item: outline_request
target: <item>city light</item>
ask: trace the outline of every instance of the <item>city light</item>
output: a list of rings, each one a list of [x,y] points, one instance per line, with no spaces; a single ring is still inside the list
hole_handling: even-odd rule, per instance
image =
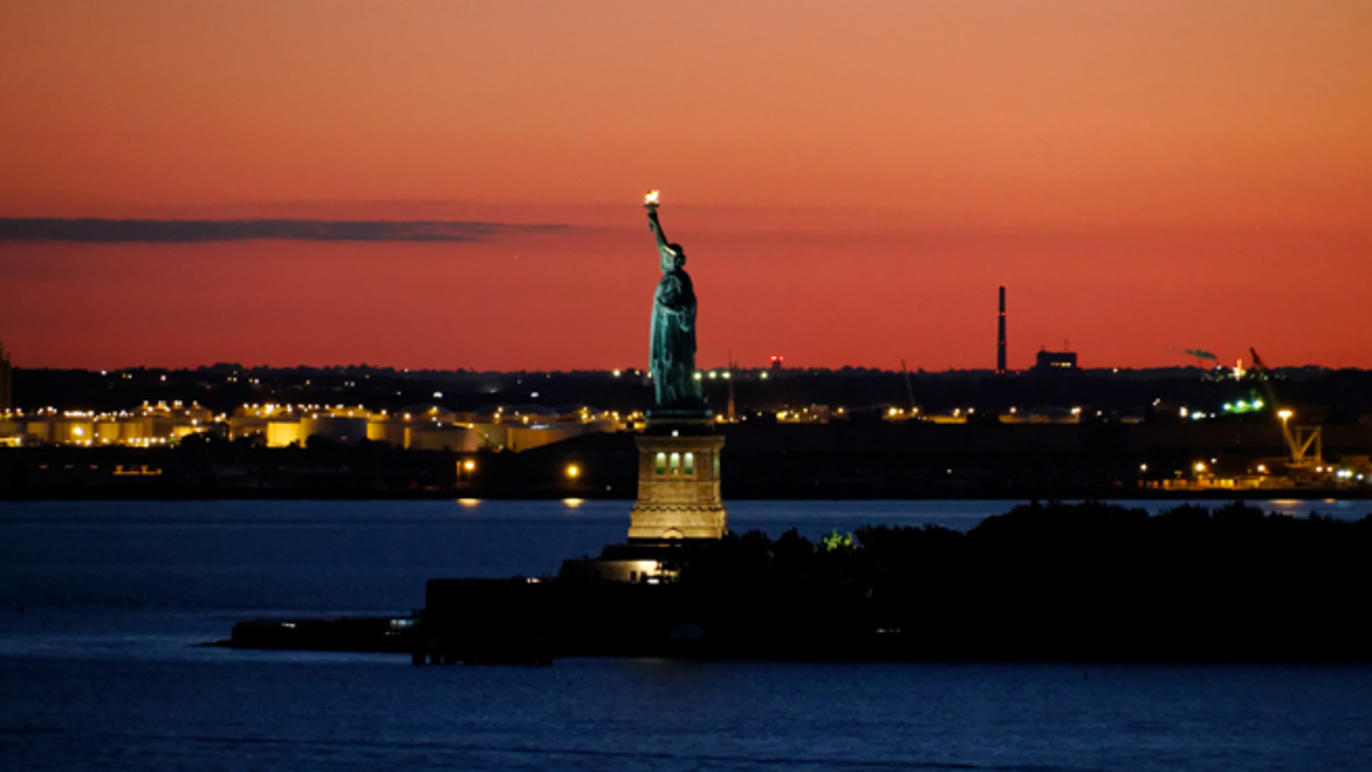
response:
[[[568,464],[565,469],[565,475],[568,479],[575,480],[581,475],[581,469],[577,464],[573,463],[574,464]]]
[[[31,418],[21,410],[0,411],[0,421],[14,421],[16,425],[0,427],[0,444],[17,447],[35,444],[148,448],[174,445],[191,434],[209,435],[231,441],[257,435],[266,447],[303,446],[309,435],[319,434],[344,443],[366,440],[411,449],[528,449],[567,438],[568,434],[589,431],[623,431],[627,422],[642,420],[641,412],[624,419],[614,411],[593,412],[584,405],[572,411],[514,413],[527,433],[515,439],[498,429],[479,430],[481,423],[500,424],[504,406],[484,415],[458,413],[435,406],[426,407],[423,414],[391,414],[384,410],[368,410],[365,405],[323,404],[242,403],[236,410],[217,414],[195,402],[144,400],[138,408],[106,412],[43,407]],[[480,432],[480,440],[461,437],[462,432]],[[457,472],[463,473],[465,460],[457,459]]]

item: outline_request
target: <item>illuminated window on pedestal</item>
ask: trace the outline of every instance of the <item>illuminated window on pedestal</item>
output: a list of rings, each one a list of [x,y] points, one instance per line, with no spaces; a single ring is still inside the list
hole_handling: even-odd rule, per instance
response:
[[[684,453],[684,465],[683,470],[685,475],[692,476],[695,474],[695,458],[694,453],[690,452]]]
[[[656,474],[661,475],[666,474],[667,466],[667,458],[665,452],[657,452],[655,462],[656,460],[655,470]]]
[[[678,475],[681,469],[681,454],[677,452],[672,452],[670,458],[670,467],[672,475]]]

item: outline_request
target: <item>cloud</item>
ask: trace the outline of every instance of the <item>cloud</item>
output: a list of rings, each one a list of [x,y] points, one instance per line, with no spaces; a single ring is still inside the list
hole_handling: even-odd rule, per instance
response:
[[[1187,355],[1201,359],[1205,359],[1218,361],[1218,357],[1213,353],[1204,349],[1194,348],[1195,349],[1189,348],[1182,352]]]
[[[563,229],[569,226],[553,224],[526,225],[489,222],[445,221],[344,221],[276,219],[236,220],[130,220],[43,218],[0,218],[0,241],[53,241],[99,243],[141,242],[162,243],[189,243],[259,239],[325,241],[472,242],[503,234]]]

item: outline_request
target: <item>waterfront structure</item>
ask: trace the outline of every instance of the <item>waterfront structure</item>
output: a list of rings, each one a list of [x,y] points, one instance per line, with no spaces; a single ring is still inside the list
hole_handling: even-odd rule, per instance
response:
[[[705,402],[694,366],[696,302],[689,276],[684,272],[685,255],[681,245],[667,242],[659,220],[657,191],[652,191],[645,199],[650,229],[656,240],[663,276],[654,295],[650,357],[656,407],[648,412],[644,433],[634,438],[638,453],[638,489],[628,533],[630,540],[719,539],[725,532],[727,515],[720,493],[720,456],[725,438],[713,432],[715,422]]]
[[[1012,407],[998,415],[998,421],[1003,424],[1080,424],[1083,410],[1080,406],[1070,407],[1043,405],[1021,410],[1017,407]]]
[[[0,444],[11,446],[42,445],[66,445],[84,447],[118,446],[148,448],[174,445],[192,434],[214,434],[229,440],[255,440],[272,449],[305,445],[313,436],[339,444],[356,444],[366,440],[409,450],[473,452],[482,450],[520,452],[592,432],[623,431],[636,416],[582,407],[561,411],[498,406],[474,413],[457,413],[435,405],[415,405],[397,412],[373,411],[359,405],[253,403],[243,405],[228,414],[216,414],[195,402],[186,405],[179,401],[146,403],[135,409],[112,412],[42,408],[30,411],[16,410],[0,411]]]
[[[823,424],[828,423],[836,416],[841,418],[846,417],[846,410],[842,407],[835,409],[828,405],[811,403],[798,409],[785,408],[776,412],[774,416],[776,422],[780,424],[809,424],[816,423]],[[899,410],[897,407],[890,410]],[[904,410],[900,414],[904,416]],[[894,417],[895,413],[889,413]],[[883,418],[888,414],[884,413]]]
[[[229,421],[231,439],[260,434],[268,447],[303,445],[314,435],[338,443],[353,444],[365,439],[408,450],[437,450],[458,452],[493,451],[520,452],[592,432],[611,432],[624,429],[627,419],[616,412],[594,411],[585,406],[565,411],[552,411],[536,406],[495,406],[472,412],[456,412],[435,404],[416,404],[393,412],[368,410],[362,406],[253,404],[237,409]]]
[[[32,411],[14,410],[0,413],[0,441],[7,445],[68,445],[84,447],[118,446],[150,448],[174,444],[189,435],[212,431],[224,418],[194,402],[188,405],[176,401],[144,404],[137,409],[113,412],[101,412],[81,410],[58,410],[51,406]]]

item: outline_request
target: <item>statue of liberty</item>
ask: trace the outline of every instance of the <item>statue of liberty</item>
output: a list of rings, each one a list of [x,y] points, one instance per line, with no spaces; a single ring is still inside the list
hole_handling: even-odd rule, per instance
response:
[[[684,269],[685,255],[681,245],[667,242],[658,218],[658,191],[652,191],[644,197],[650,228],[656,239],[662,274],[654,295],[651,332],[650,367],[655,390],[655,403],[658,409],[700,411],[705,405],[699,382],[695,379],[696,321],[697,305],[691,279]]]

